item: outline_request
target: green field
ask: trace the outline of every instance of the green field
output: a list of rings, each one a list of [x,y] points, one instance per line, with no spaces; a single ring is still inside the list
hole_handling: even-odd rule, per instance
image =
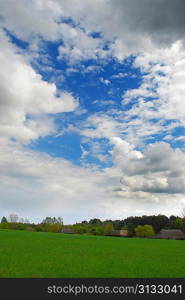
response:
[[[48,233],[33,232],[6,230],[0,230],[0,277],[141,277],[185,277],[185,241],[164,240],[154,239],[124,238],[96,236],[88,236]]]

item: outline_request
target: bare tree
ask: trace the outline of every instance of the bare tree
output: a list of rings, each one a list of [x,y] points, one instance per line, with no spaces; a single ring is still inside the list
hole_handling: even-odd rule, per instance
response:
[[[18,215],[14,213],[13,213],[9,215],[9,222],[14,223],[18,222]]]
[[[63,225],[63,218],[62,217],[58,217],[58,221],[57,219],[58,223],[58,224]]]

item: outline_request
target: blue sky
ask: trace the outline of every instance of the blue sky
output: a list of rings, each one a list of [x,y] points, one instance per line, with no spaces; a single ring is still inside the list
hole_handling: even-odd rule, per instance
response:
[[[65,223],[97,217],[104,219],[116,218],[121,219],[130,215],[155,214],[179,214],[185,204],[185,167],[185,108],[184,104],[185,86],[184,19],[182,13],[185,3],[179,0],[180,10],[171,0],[167,8],[164,0],[153,3],[141,0],[139,5],[134,1],[91,1],[67,1],[60,0],[32,1],[22,0],[17,4],[10,0],[0,3],[0,37],[1,41],[0,54],[1,65],[0,78],[1,82],[0,115],[1,150],[0,163],[1,177],[0,190],[3,198],[0,202],[0,207],[3,214],[8,215],[13,212],[37,222],[47,215],[63,216]],[[73,5],[78,3],[78,9]]]
[[[47,52],[49,63],[55,71],[48,72],[47,70],[42,70],[42,64],[37,65],[36,66],[36,70],[41,74],[43,79],[48,81],[52,80],[56,83],[58,91],[63,90],[71,92],[79,102],[80,113],[76,112],[70,112],[59,114],[55,116],[55,122],[58,128],[59,134],[49,136],[39,139],[29,146],[33,149],[46,152],[53,156],[60,157],[71,160],[74,163],[81,164],[82,146],[89,151],[89,145],[83,140],[83,136],[76,132],[66,130],[64,134],[60,135],[61,132],[67,128],[69,124],[75,127],[79,127],[88,117],[97,113],[109,112],[110,109],[121,110],[128,110],[132,104],[129,104],[122,108],[122,97],[123,93],[130,89],[136,88],[140,86],[142,79],[140,69],[133,66],[134,57],[127,57],[121,64],[116,60],[111,58],[107,61],[103,61],[88,60],[83,63],[72,66],[64,59],[59,61],[57,60],[58,52],[57,53],[58,43],[46,43],[45,47]],[[106,164],[100,161],[92,155],[87,155],[86,162],[94,164],[95,163],[106,168]],[[103,139],[99,141],[103,148],[102,151],[107,154],[111,147]],[[59,72],[53,80],[53,78],[54,74],[57,70]],[[109,160],[107,166],[111,165]],[[96,138],[94,141],[98,142]],[[38,59],[36,63],[38,64]]]

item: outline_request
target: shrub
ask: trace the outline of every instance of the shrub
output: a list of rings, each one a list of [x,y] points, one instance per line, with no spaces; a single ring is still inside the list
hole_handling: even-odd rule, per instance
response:
[[[44,231],[43,230],[42,226],[38,225],[35,226],[35,231],[40,232]]]
[[[61,232],[62,228],[62,225],[58,224],[44,224],[43,229],[44,227],[44,231],[49,232],[53,232],[58,233],[56,232]]]
[[[22,230],[26,230],[26,225],[22,223],[10,222],[12,223],[8,223],[9,225],[9,229]]]
[[[92,235],[96,235],[96,228],[94,227],[89,227],[88,232],[88,233]]]
[[[14,229],[21,230],[26,230],[26,225],[22,223],[17,223],[17,226],[15,226],[16,228]]]
[[[79,234],[83,234],[87,232],[87,230],[85,226],[84,226],[76,225],[78,226],[73,226],[73,230],[77,233]]]
[[[103,235],[104,233],[103,227],[101,226],[96,226],[95,231],[96,229],[96,235]]]
[[[5,222],[1,223],[0,224],[0,229],[9,229],[10,227],[9,223]]]
[[[29,231],[34,231],[34,228],[31,226],[26,226],[26,230]]]

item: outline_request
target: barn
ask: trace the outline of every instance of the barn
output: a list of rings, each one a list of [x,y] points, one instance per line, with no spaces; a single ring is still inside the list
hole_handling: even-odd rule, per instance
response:
[[[63,228],[61,231],[61,233],[70,234],[75,234],[75,231],[69,228]]]
[[[156,236],[156,238],[165,239],[184,240],[185,238],[185,233],[182,232],[182,230],[176,229],[162,229]]]
[[[110,234],[108,235],[112,236],[125,237],[129,236],[128,235],[128,231],[126,230],[116,230],[114,231]]]

